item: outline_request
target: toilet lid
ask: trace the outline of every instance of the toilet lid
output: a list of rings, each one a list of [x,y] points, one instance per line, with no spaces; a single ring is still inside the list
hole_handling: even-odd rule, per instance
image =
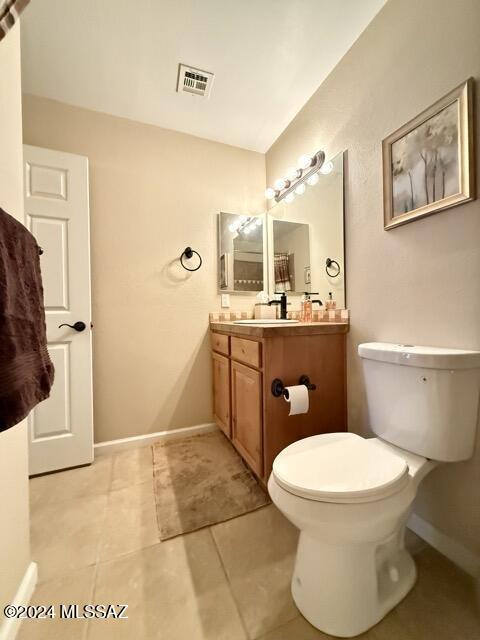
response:
[[[375,444],[375,439],[365,439],[352,433],[333,433],[318,435],[300,440],[290,445],[277,456],[273,464],[273,473],[276,480],[281,487],[293,494],[310,499],[328,502],[360,502],[377,500],[397,492],[408,481],[408,465],[402,457]]]

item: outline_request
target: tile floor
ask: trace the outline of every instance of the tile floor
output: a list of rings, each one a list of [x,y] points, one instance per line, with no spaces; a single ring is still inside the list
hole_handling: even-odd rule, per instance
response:
[[[34,603],[100,603],[129,604],[128,620],[57,620],[24,621],[18,640],[154,640],[327,640],[327,636],[314,629],[300,616],[291,598],[289,587],[297,536],[297,532],[272,505],[222,524],[160,543],[157,530],[152,479],[152,458],[150,448],[141,448],[98,459],[92,466],[37,478],[31,480],[32,553],[39,566],[40,581],[34,596]],[[417,540],[415,556],[419,571],[418,584],[402,603],[377,626],[362,636],[361,640],[480,640],[480,621],[475,604],[474,583],[446,559]]]

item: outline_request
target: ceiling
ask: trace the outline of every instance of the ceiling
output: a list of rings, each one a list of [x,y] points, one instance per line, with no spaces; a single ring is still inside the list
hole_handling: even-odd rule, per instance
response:
[[[32,0],[22,16],[22,70],[24,91],[79,106],[183,132],[260,152],[267,150],[350,47],[384,4],[386,0],[134,0]],[[214,72],[215,77],[210,99],[176,92],[178,62]]]

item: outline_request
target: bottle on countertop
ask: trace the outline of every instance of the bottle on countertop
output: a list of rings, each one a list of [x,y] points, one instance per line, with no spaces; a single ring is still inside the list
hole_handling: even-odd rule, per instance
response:
[[[329,297],[326,303],[325,308],[327,310],[335,310],[336,308],[336,302],[333,298],[333,296],[332,292],[329,292]]]
[[[301,301],[301,322],[305,322],[308,323],[312,322],[312,302],[310,298],[310,292],[304,292]]]
[[[313,304],[317,303],[320,306],[324,305],[320,299],[312,300],[310,296],[313,295],[318,295],[318,292],[304,292],[301,302],[301,321],[309,323],[313,321]]]

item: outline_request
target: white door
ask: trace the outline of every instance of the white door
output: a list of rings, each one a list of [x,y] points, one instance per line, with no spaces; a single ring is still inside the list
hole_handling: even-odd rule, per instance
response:
[[[37,406],[28,417],[31,475],[89,463],[93,461],[92,361],[91,330],[89,209],[88,188],[88,159],[81,156],[24,145],[25,189],[25,224],[36,238],[43,252],[40,258],[44,291],[48,347],[55,369],[55,381],[49,398]]]

